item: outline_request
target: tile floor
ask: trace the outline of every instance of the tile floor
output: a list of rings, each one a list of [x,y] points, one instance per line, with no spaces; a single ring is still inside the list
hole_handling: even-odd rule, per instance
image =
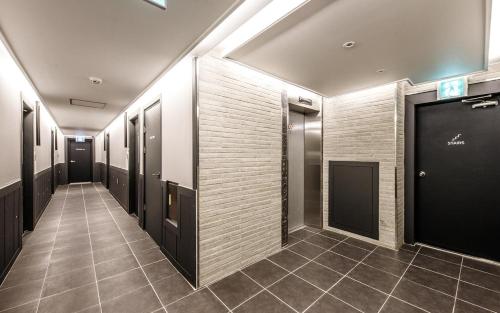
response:
[[[342,312],[389,313],[448,312],[463,313],[500,312],[500,267],[421,246],[405,246],[398,252],[335,233],[307,228],[290,234],[290,244],[286,249],[207,287],[204,293],[198,292],[179,301],[175,306],[174,312],[301,312]],[[211,304],[212,311],[207,310],[203,306],[197,307],[189,304],[196,303],[198,299]],[[178,308],[190,308],[191,310],[183,311]]]
[[[34,232],[24,238],[24,247],[14,266],[0,288],[0,312],[166,312],[172,313],[253,312],[292,312],[453,312],[457,313],[500,312],[500,267],[427,248],[406,246],[397,252],[335,233],[306,228],[291,234],[289,247],[280,252],[231,275],[220,281],[195,291],[163,256],[155,243],[137,225],[136,219],[129,216],[100,184],[71,186],[58,189]]]
[[[165,306],[195,291],[168,261],[160,251],[156,244],[137,224],[136,218],[129,216],[101,184],[84,184],[59,187],[37,225],[36,230],[24,237],[22,250],[13,267],[0,287],[0,312],[21,312],[25,313],[38,312],[62,313],[71,312],[165,312]]]

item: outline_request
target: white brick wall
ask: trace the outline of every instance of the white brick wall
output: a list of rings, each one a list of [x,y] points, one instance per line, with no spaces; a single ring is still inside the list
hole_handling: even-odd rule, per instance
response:
[[[393,84],[349,94],[325,99],[323,127],[324,131],[323,144],[323,192],[324,228],[328,228],[328,162],[332,160],[339,161],[356,161],[379,162],[379,239],[377,243],[395,248],[397,243],[395,185],[395,166],[401,166],[401,155],[396,159],[396,135],[400,136],[396,131],[396,109],[398,102],[398,84]]]
[[[281,246],[281,182],[280,160],[281,150],[281,86],[276,80],[228,61],[207,56],[200,59],[199,72],[200,137],[199,234],[199,251],[200,285],[205,285],[232,273],[279,250]]]

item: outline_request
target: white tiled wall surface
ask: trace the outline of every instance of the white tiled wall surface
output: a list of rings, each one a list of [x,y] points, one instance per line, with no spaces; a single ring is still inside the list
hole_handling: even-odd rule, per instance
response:
[[[396,135],[401,141],[400,135],[395,127],[403,124],[396,125],[398,98],[398,84],[393,84],[326,99],[324,103],[323,140],[323,205],[324,227],[328,229],[328,161],[356,161],[379,162],[379,243],[391,247],[396,247],[398,231],[396,225],[395,171],[396,166],[401,166],[401,155],[397,155]]]
[[[279,250],[281,246],[281,173],[280,166],[281,144],[281,87],[271,78],[228,61],[207,56],[199,59],[199,104],[200,108],[199,121],[200,164],[199,197],[199,249],[200,285],[206,285]]]

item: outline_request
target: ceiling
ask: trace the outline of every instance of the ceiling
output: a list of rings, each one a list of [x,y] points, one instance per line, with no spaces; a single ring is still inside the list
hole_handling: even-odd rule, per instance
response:
[[[232,52],[227,57],[328,96],[337,95],[408,78],[414,83],[431,81],[485,69],[488,63],[486,50],[487,44],[486,25],[490,24],[486,0],[353,0],[311,0],[286,17]],[[341,46],[348,41],[356,41],[354,48],[346,49]]]
[[[168,0],[166,11],[142,0],[30,0],[26,1],[0,1],[0,28],[17,57],[65,134],[85,133],[94,134],[105,127],[120,111],[132,101],[159,75],[198,41],[226,15],[239,4],[240,0]],[[69,98],[108,103],[103,110],[69,105]],[[89,76],[103,78],[103,84],[96,86],[90,84]]]

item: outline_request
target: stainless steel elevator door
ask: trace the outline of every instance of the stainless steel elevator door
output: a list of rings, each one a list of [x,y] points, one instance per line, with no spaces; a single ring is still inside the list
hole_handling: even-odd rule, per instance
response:
[[[304,130],[305,118],[304,114],[292,111],[289,111],[289,118],[288,143],[288,224],[289,222],[288,229],[291,231],[304,225]]]

